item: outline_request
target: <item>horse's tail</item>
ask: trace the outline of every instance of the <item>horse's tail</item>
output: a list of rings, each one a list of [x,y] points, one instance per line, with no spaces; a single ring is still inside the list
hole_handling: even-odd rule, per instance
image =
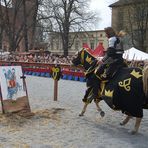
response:
[[[148,96],[148,65],[146,65],[143,70],[143,86],[144,92],[147,98]]]

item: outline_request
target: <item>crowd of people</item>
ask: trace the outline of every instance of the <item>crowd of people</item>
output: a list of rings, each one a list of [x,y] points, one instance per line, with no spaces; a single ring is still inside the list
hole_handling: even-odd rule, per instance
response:
[[[66,57],[62,55],[54,54],[50,53],[46,54],[47,53],[38,54],[40,53],[36,54],[27,53],[25,54],[10,54],[6,56],[4,56],[0,59],[4,61],[21,62],[27,62],[34,63],[32,62],[40,63],[61,64],[70,64],[73,57],[74,56],[70,56],[70,55]]]
[[[57,64],[70,64],[73,62],[71,62],[74,56],[70,55],[66,57],[62,55],[55,54],[49,53],[51,54],[33,54],[27,53],[29,54],[11,54],[3,56],[1,56],[0,60],[5,61],[20,62],[39,63]],[[143,67],[144,63],[148,63],[148,60],[144,60],[146,61],[132,61],[130,62],[129,60],[128,64],[131,68],[131,66],[134,67],[132,66],[139,67]]]

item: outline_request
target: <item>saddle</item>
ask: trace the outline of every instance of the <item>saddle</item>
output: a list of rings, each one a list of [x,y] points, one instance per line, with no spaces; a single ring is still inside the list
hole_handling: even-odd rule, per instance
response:
[[[98,78],[103,81],[108,81],[113,78],[116,73],[118,72],[119,68],[124,67],[122,62],[118,59],[114,59],[110,57],[110,58],[107,59],[104,63],[100,65],[96,68],[94,73],[95,73]]]

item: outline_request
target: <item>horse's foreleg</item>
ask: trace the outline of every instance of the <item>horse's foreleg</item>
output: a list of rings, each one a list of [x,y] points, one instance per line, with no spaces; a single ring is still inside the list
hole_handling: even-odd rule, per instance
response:
[[[119,124],[121,125],[123,125],[127,124],[132,117],[133,116],[129,116],[127,115],[125,119]]]
[[[96,107],[97,107],[97,111],[100,112],[101,117],[104,117],[105,116],[105,112],[103,111],[102,110],[99,105],[99,101],[95,101]]]
[[[86,111],[86,109],[89,103],[85,102],[84,105],[84,106],[80,114],[79,115],[79,116],[83,116]]]
[[[136,116],[136,120],[134,128],[131,132],[131,134],[136,134],[137,133],[140,126],[140,125],[142,118],[137,118]]]

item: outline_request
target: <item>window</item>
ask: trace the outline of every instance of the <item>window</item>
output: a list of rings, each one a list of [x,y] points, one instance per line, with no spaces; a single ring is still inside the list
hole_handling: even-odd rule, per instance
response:
[[[76,41],[75,44],[75,49],[78,50],[79,48],[79,41]]]
[[[72,39],[70,39],[68,45],[69,50],[71,50],[72,45],[73,43]]]
[[[56,40],[56,49],[59,50],[59,40]]]
[[[90,47],[93,51],[94,49],[94,41],[91,41],[90,43]]]

